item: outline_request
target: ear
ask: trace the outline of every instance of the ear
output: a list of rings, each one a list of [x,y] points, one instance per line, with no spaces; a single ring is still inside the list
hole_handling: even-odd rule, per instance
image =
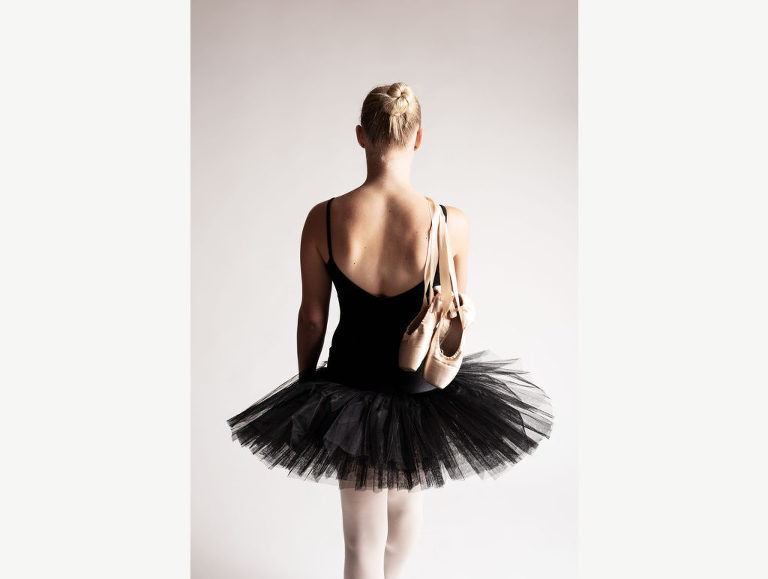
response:
[[[357,140],[360,145],[362,148],[366,148],[366,139],[365,134],[361,125],[357,125],[355,129],[356,130],[356,134]]]
[[[418,150],[421,144],[422,140],[423,132],[423,128],[420,126],[416,134],[416,138],[414,146],[414,150]]]

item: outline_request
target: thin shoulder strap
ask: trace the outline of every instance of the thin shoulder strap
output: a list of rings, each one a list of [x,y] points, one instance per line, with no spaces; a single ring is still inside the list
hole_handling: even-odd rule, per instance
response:
[[[441,285],[440,271],[439,264],[439,256],[435,256],[436,262],[436,266],[434,272],[434,276],[432,286]],[[447,209],[443,204],[439,204],[445,217],[445,221],[447,225]],[[439,240],[438,242],[438,249],[439,247]]]
[[[326,222],[327,240],[327,244],[329,255],[329,262],[332,258],[331,232],[330,225],[331,222],[330,217],[330,208],[331,202],[334,196],[327,201],[326,206]]]

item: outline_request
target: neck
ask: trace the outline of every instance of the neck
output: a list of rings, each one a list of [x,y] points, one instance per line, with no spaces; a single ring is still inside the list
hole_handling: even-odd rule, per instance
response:
[[[370,153],[366,150],[367,177],[363,185],[372,185],[386,189],[392,189],[411,188],[411,169],[414,150],[392,150],[381,153],[374,152]]]

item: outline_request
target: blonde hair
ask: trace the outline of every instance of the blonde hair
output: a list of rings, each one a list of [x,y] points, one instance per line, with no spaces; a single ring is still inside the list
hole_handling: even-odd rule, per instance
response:
[[[370,91],[363,102],[360,118],[360,123],[369,140],[374,147],[381,148],[393,147],[400,148],[405,146],[414,132],[421,126],[421,111],[420,104],[412,89],[407,83],[397,82],[389,85],[378,86]]]

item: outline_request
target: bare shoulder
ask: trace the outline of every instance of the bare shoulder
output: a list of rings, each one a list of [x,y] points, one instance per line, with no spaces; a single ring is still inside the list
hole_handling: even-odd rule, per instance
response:
[[[303,243],[317,247],[319,252],[324,245],[322,242],[325,238],[325,221],[327,199],[313,205],[309,210],[305,218],[302,231],[302,239]]]
[[[445,205],[447,214],[446,222],[448,226],[449,236],[454,245],[454,251],[457,253],[466,252],[469,244],[469,223],[468,218],[463,210],[455,206]]]
[[[305,224],[310,225],[315,225],[319,224],[322,225],[325,219],[326,207],[328,200],[323,201],[319,202],[312,206],[307,214],[305,221]]]
[[[325,208],[326,200],[321,202],[317,203],[310,208],[304,219],[303,234],[305,236],[313,237],[319,233],[321,229],[324,231]]]
[[[463,210],[455,206],[445,205],[447,213],[446,221],[449,226],[449,230],[453,232],[456,237],[463,237],[468,235],[469,229],[469,222],[467,216]]]
[[[459,227],[468,227],[468,219],[464,211],[457,207],[449,205],[444,205],[448,214],[447,218],[447,222],[455,223]]]

